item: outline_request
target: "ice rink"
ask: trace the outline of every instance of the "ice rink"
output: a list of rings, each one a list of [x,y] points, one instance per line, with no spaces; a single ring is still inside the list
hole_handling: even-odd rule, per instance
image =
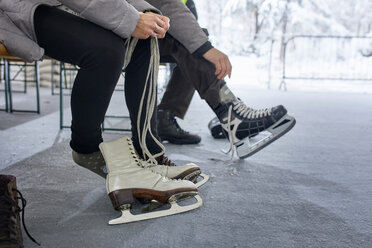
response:
[[[105,180],[73,163],[69,146],[69,130],[59,130],[58,96],[51,97],[49,91],[44,90],[42,97],[42,115],[0,112],[1,122],[0,174],[15,174],[19,189],[27,200],[26,223],[31,234],[45,247],[61,248],[74,247],[268,247],[338,247],[372,247],[372,95],[341,92],[282,91],[244,88],[237,86],[232,90],[248,105],[257,109],[282,104],[297,121],[296,126],[288,133],[268,147],[243,161],[224,154],[219,150],[228,148],[229,144],[226,140],[213,140],[206,125],[215,115],[196,94],[185,120],[179,122],[184,129],[197,133],[203,138],[199,145],[179,145],[165,144],[170,158],[179,164],[190,162],[198,163],[204,173],[209,174],[211,179],[198,191],[205,204],[199,209],[178,215],[123,225],[109,226],[107,222],[120,214],[114,210],[106,193]],[[121,132],[104,132],[105,141],[131,134]],[[38,247],[27,238],[24,233],[25,247]],[[110,107],[110,111],[124,108],[120,103]]]

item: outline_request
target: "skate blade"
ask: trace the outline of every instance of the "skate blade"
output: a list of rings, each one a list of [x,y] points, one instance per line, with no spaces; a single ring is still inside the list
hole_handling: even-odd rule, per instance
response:
[[[143,213],[150,212],[156,209],[163,207],[166,204],[158,202],[154,200],[152,200],[148,205],[148,206],[143,209],[142,210]]]
[[[254,138],[247,138],[242,140],[235,145],[238,157],[242,159],[246,158],[254,154],[281,137],[290,130],[291,130],[296,123],[296,119],[288,115],[285,115],[276,123],[264,131],[260,133]],[[266,136],[262,137],[261,135],[264,135],[266,132]]]
[[[199,176],[203,179],[200,181],[195,183],[196,187],[198,188],[205,184],[208,180],[209,180],[210,176],[203,173],[200,173]]]
[[[128,223],[151,219],[163,217],[177,214],[193,210],[198,208],[202,206],[203,202],[201,197],[197,194],[192,197],[196,199],[196,203],[190,205],[184,206],[178,205],[177,200],[180,196],[181,195],[177,195],[170,197],[169,202],[171,206],[170,209],[153,212],[138,214],[135,215],[131,213],[130,209],[121,210],[122,214],[119,218],[113,219],[108,222],[109,225],[123,224]]]
[[[155,200],[151,200],[148,205],[148,206],[142,209],[142,212],[149,212],[154,210],[157,209],[161,208],[167,205],[167,203],[161,203]],[[177,195],[177,200],[173,199],[173,201],[177,201],[179,203],[185,201],[189,199],[194,198],[194,197],[196,193],[191,195],[189,193],[185,194],[182,194],[182,193]]]
[[[196,186],[198,188],[203,185],[209,180],[209,176],[205,174],[200,172],[200,170],[192,173],[183,178],[183,180],[188,180],[194,183]]]
[[[201,172],[200,170],[196,171],[193,171],[195,172],[191,173],[183,178],[181,179],[185,180],[188,180],[194,183],[196,182],[198,177],[200,176]]]

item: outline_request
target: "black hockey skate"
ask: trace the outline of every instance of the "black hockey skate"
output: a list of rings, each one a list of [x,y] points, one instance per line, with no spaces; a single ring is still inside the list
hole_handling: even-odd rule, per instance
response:
[[[226,152],[232,151],[233,154],[235,146],[237,154],[240,158],[245,158],[251,156],[288,132],[296,123],[295,119],[287,114],[287,110],[281,105],[272,108],[260,109],[258,110],[247,107],[242,101],[234,96],[225,84],[221,89],[220,96],[222,104],[216,111],[223,129],[230,142],[230,150]]]

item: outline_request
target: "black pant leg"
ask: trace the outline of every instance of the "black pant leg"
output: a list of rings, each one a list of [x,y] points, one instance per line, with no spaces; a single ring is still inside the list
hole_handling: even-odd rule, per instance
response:
[[[113,92],[121,72],[123,64],[125,51],[124,41],[112,32],[81,18],[49,6],[39,6],[36,11],[34,16],[35,24],[35,30],[39,45],[45,49],[45,54],[54,59],[80,66],[80,68],[74,82],[71,99],[72,125],[72,133],[70,145],[76,151],[80,153],[89,153],[97,151],[99,143],[102,142],[101,130],[101,126]]]
[[[182,119],[183,119],[188,109],[195,91],[193,84],[189,82],[189,78],[185,76],[179,66],[176,66],[173,70],[172,74],[160,103],[157,108],[169,111],[174,115]]]
[[[219,93],[220,86],[224,81],[219,80],[215,74],[215,68],[213,64],[203,58],[190,54],[185,47],[170,35],[168,33],[165,38],[159,40],[160,56],[171,56],[176,61],[177,65],[184,75],[185,80],[179,81],[175,78],[169,81],[173,85],[168,85],[165,95],[176,95],[177,93],[173,93],[171,89],[176,89],[180,87],[187,88],[179,83],[190,83],[197,91],[202,99],[206,100],[209,105],[213,108],[217,107],[220,102]],[[182,99],[175,99],[174,105],[182,104],[185,105]],[[163,96],[162,102],[166,100]]]

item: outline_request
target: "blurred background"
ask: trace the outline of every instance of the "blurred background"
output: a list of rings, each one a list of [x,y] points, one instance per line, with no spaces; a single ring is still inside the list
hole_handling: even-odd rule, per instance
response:
[[[247,87],[280,88],[284,90],[286,86],[292,89],[319,91],[340,91],[364,93],[372,93],[372,1],[368,0],[349,1],[345,0],[219,0],[212,1],[203,0],[195,0],[198,9],[200,25],[208,29],[212,43],[230,56],[233,66],[233,75],[229,84]]]

